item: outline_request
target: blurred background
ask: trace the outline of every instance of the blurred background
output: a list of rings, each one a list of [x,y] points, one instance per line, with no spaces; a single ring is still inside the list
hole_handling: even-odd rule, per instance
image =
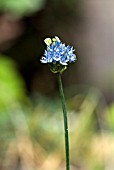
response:
[[[51,73],[47,65],[40,64],[40,59],[44,52],[45,45],[43,40],[47,37],[51,37],[58,36],[64,42],[72,46],[76,49],[77,61],[69,66],[62,76],[63,83],[68,113],[70,144],[70,158],[71,170],[113,170],[114,164],[114,87],[114,77],[113,79],[114,69],[113,65],[114,61],[113,53],[114,54],[114,0],[69,0],[0,0],[0,89],[0,170],[65,170],[64,140],[63,119],[61,105],[59,98],[57,79],[55,74]]]

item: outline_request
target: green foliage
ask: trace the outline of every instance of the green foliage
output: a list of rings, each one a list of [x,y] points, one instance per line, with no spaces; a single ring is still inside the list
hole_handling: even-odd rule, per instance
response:
[[[21,78],[16,70],[16,68],[14,62],[4,56],[0,56],[0,106],[8,106],[13,103],[17,101],[22,100],[24,97],[25,92],[24,88],[24,84]]]
[[[8,12],[14,14],[14,16],[19,16],[19,17],[30,14],[31,13],[37,10],[39,10],[43,7],[45,0],[18,0],[20,1],[16,0],[0,0],[0,10]]]
[[[114,130],[114,103],[110,105],[106,110],[105,115],[107,117],[105,117],[108,127],[112,130]]]

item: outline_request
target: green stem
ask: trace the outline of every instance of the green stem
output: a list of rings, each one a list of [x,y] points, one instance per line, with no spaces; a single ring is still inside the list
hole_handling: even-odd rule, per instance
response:
[[[65,144],[66,158],[66,170],[70,170],[69,163],[69,146],[68,131],[68,126],[67,117],[67,113],[65,101],[63,89],[62,84],[61,78],[61,74],[58,74],[58,76],[59,90],[61,99],[63,112],[64,124],[65,139]]]

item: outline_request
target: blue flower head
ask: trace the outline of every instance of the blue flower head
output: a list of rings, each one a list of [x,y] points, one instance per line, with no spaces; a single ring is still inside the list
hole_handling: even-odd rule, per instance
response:
[[[75,62],[76,60],[76,55],[74,53],[75,49],[72,49],[74,48],[68,45],[69,46],[67,46],[61,42],[59,38],[56,35],[55,38],[46,38],[44,41],[47,46],[47,48],[44,53],[44,56],[40,59],[41,63],[48,63],[50,68],[53,73],[61,73],[66,69],[68,64],[72,62]]]

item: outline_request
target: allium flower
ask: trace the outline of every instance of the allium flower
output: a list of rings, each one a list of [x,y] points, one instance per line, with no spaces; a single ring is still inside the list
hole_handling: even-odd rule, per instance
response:
[[[68,46],[70,45],[66,46],[65,47],[65,43],[64,45],[56,35],[55,38],[47,38],[43,41],[46,43],[47,47],[47,48],[44,53],[44,56],[40,59],[41,63],[48,63],[50,68],[52,72],[57,73],[61,73],[66,69],[68,64],[72,62],[75,62],[76,60],[76,55],[74,53],[75,49],[72,48],[74,47]]]

